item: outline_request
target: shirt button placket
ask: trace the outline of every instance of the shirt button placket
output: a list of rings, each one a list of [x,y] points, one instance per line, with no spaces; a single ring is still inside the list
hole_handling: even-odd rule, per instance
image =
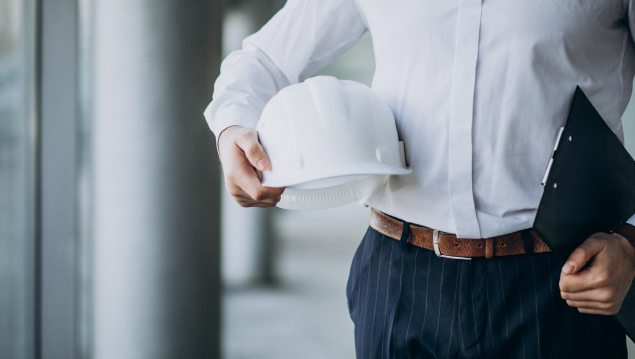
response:
[[[482,0],[459,0],[458,18],[453,73],[449,130],[449,196],[457,234],[461,238],[481,238],[480,229],[477,219],[473,191],[472,162],[473,164],[472,143],[474,96],[479,43]]]

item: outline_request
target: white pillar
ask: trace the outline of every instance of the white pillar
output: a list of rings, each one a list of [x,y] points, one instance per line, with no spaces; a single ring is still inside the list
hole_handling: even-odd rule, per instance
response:
[[[222,270],[224,283],[230,287],[242,287],[258,283],[271,284],[276,281],[275,271],[276,241],[272,225],[272,217],[274,209],[250,208],[241,208],[222,186]],[[242,40],[259,29],[281,6],[277,0],[259,0],[247,2],[226,12],[224,20],[223,47],[223,56],[227,56],[230,52],[240,49]]]
[[[92,95],[93,223],[93,276],[92,353],[95,358],[220,358],[220,214],[219,167],[213,139],[202,114],[211,97],[213,83],[220,64],[220,35],[223,0],[94,0],[93,18],[94,24]]]

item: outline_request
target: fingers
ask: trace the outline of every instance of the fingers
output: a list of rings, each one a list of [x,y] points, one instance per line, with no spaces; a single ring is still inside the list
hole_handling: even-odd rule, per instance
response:
[[[584,313],[591,314],[610,315],[614,315],[618,313],[621,307],[621,305],[617,303],[609,303],[586,301],[571,301],[567,300],[567,303],[569,306],[577,308],[579,312]]]
[[[258,141],[257,131],[251,129],[245,129],[240,135],[236,137],[236,143],[239,148],[242,149],[246,157],[252,166],[260,171],[265,171],[271,169],[271,163],[265,151]]]
[[[221,158],[225,179],[225,184],[228,191],[242,207],[271,207],[278,203],[284,188],[275,188],[263,187],[260,182],[258,170],[263,171],[269,170],[271,166],[269,159],[259,142],[256,131],[252,129],[235,126],[225,130],[218,147],[222,147]]]
[[[565,264],[561,273],[559,285],[562,297],[570,306],[575,307],[582,313],[608,315],[616,314],[620,309],[635,274],[635,269],[632,264],[633,260],[633,249],[628,241],[605,233],[597,233],[588,239],[578,248],[573,252],[568,260],[572,262],[570,268]]]
[[[578,308],[579,311],[583,313],[609,315],[615,315],[619,310],[623,300],[618,297],[616,292],[608,288],[603,288],[577,293],[561,293],[562,298],[566,300],[566,302],[569,306]]]
[[[578,273],[567,275],[562,272],[559,284],[561,292],[576,293],[606,286],[609,280],[607,275],[599,270],[598,268],[593,267]]]
[[[231,168],[231,175],[226,174],[225,183],[228,191],[242,207],[271,207],[276,205],[280,200],[281,195],[284,191],[284,188],[274,188],[261,186],[260,182],[253,168],[249,164],[245,164],[239,168]]]
[[[618,313],[619,312],[619,308],[616,310],[604,310],[594,309],[582,308],[578,308],[578,312],[586,314],[605,315],[614,315]]]
[[[577,308],[579,312],[589,314],[614,315],[619,311],[623,298],[620,298],[614,288],[608,287],[600,287],[602,288],[593,289],[575,293],[567,292],[561,292],[561,296],[569,306]]]
[[[585,266],[588,261],[600,252],[603,248],[602,242],[596,239],[593,236],[589,238],[581,245],[572,252],[562,269],[562,272],[566,274],[571,274],[576,273]]]
[[[236,201],[240,206],[245,207],[274,207],[279,201],[280,197],[269,199],[262,201],[256,201],[247,194],[246,193],[243,195],[235,195],[233,196]]]
[[[617,298],[617,293],[610,288],[599,288],[575,293],[565,292],[561,292],[561,297],[567,301],[578,302],[587,302],[602,303],[609,304],[614,302]]]
[[[258,202],[265,202],[275,200],[274,204],[278,202],[282,193],[284,190],[284,188],[277,188],[265,187],[261,186],[260,182],[258,178],[255,174],[251,176],[245,176],[240,179],[237,183],[243,191],[247,193],[252,199]]]

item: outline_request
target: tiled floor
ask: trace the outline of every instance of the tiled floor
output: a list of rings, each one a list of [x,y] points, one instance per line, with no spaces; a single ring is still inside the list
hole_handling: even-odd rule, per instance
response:
[[[279,210],[276,214],[277,229],[280,236],[279,272],[281,276],[281,285],[275,288],[257,288],[228,290],[225,296],[225,347],[226,359],[244,359],[349,358],[354,358],[353,325],[348,314],[345,290],[350,265],[354,252],[366,229],[369,211],[355,204],[340,208],[322,211],[296,212]]]

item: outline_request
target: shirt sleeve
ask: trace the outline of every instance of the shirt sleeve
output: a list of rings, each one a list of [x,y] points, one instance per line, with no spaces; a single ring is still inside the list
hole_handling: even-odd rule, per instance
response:
[[[232,53],[222,62],[220,75],[215,83],[213,99],[205,111],[206,120],[217,138],[224,129],[234,125],[255,128],[264,106],[282,88],[300,82],[309,77],[352,47],[367,29],[365,20],[359,11],[355,0],[288,0],[286,5],[259,31],[244,40],[242,49]]]

